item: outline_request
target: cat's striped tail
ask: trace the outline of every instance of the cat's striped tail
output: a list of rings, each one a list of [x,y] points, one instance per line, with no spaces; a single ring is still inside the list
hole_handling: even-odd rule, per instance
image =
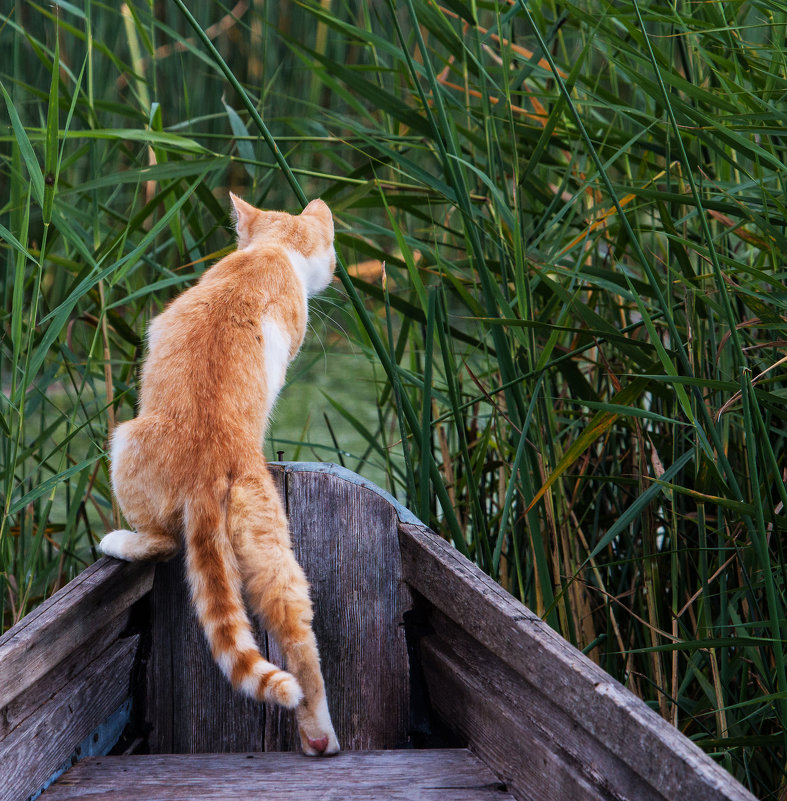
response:
[[[219,501],[206,493],[206,497],[188,502],[185,511],[186,565],[193,603],[215,660],[234,688],[260,701],[267,701],[294,709],[304,697],[300,685],[292,675],[264,659],[255,641],[242,596],[242,581],[237,559],[227,533],[226,516]]]

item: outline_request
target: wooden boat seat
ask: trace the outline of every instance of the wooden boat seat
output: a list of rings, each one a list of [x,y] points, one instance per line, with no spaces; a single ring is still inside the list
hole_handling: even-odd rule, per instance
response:
[[[465,749],[439,750],[412,750],[343,752],[329,759],[309,759],[293,753],[209,754],[96,757],[80,762],[41,796],[42,801],[69,801],[76,798],[92,800],[110,798],[114,801],[197,801],[210,798],[231,800],[300,801],[309,797],[326,801],[478,801],[514,801],[486,765]]]
[[[753,796],[694,744],[572,646],[384,492],[343,468],[322,464],[271,465],[287,507],[295,550],[310,580],[329,705],[344,752],[331,760],[300,756],[292,713],[255,703],[234,692],[215,665],[190,606],[180,558],[155,566],[100,559],[0,638],[0,801],[26,801],[43,790],[42,801],[77,797],[92,799],[252,799],[468,799],[514,798],[520,801],[753,801]],[[258,629],[259,644],[274,662],[280,660],[275,643]]]

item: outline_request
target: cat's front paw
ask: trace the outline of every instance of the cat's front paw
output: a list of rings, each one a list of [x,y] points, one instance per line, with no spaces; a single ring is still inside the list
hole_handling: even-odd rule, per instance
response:
[[[105,555],[126,561],[133,561],[130,548],[131,540],[136,536],[135,532],[127,530],[115,530],[105,535],[101,540],[98,547],[101,552]]]

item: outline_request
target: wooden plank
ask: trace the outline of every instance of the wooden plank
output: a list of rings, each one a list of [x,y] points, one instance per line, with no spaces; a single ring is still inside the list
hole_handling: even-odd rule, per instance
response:
[[[630,767],[665,799],[753,801],[754,797],[728,773],[631,693],[584,656],[447,543],[425,528],[401,523],[399,529],[405,579],[430,602],[541,692],[547,700],[562,710],[581,728],[604,746],[608,753]],[[596,766],[603,774],[605,766]]]
[[[510,801],[511,797],[504,791],[495,776],[476,758],[466,750],[345,752],[328,759],[311,759],[287,753],[110,757],[86,760],[76,766],[43,794],[42,801],[64,801],[77,798],[120,801],[170,801],[177,799],[223,798],[228,801],[262,797],[267,801],[292,801],[313,798],[323,801],[490,801]]]
[[[315,630],[320,648],[330,708],[343,748],[387,748],[406,742],[408,721],[408,664],[401,616],[410,603],[409,593],[401,577],[396,515],[388,500],[337,475],[299,471],[298,465],[270,465],[282,494],[286,474],[291,535],[296,554],[311,583],[315,610]],[[293,713],[257,704],[233,690],[211,659],[205,639],[192,611],[181,560],[158,566],[153,592],[153,645],[147,682],[147,717],[152,726],[148,743],[152,753],[183,753],[294,750],[298,748]],[[279,650],[258,627],[258,640],[264,653],[281,665]]]
[[[3,679],[0,683],[0,708],[7,706],[12,699],[23,692],[82,644],[95,636],[96,630],[123,612],[150,589],[154,570],[149,564],[131,564],[104,558],[89,567],[49,599],[0,637],[0,669]]]
[[[92,732],[75,746],[71,755],[53,772],[32,796],[36,797],[68,770],[81,760],[90,757],[103,756],[110,753],[117,745],[129,723],[132,704],[133,699],[129,698]]]
[[[431,619],[436,633],[421,640],[421,657],[432,705],[448,726],[462,735],[472,750],[480,755],[506,783],[510,791],[521,801],[549,801],[567,797],[575,801],[658,801],[662,796],[647,784],[635,771],[612,755],[593,737],[561,709],[549,701],[542,692],[443,615],[436,613]]]
[[[117,640],[119,635],[128,626],[129,610],[119,615],[106,626],[97,630],[93,638],[81,645],[23,692],[17,695],[4,707],[0,711],[0,742],[12,734],[21,724],[71,683],[85,667],[102,653],[109,645]],[[74,714],[79,714],[79,710],[74,710]],[[2,666],[0,666],[0,675],[2,675]]]
[[[146,683],[147,709],[144,717],[151,727],[148,736],[148,747],[152,753],[175,753],[228,752],[250,750],[264,750],[264,707],[251,699],[234,691],[213,660],[206,640],[191,605],[182,556],[178,556],[170,562],[158,565],[152,595],[152,646]]]
[[[402,578],[395,508],[374,490],[348,481],[339,475],[299,470],[297,465],[286,466],[287,508],[295,552],[310,581],[315,612],[314,628],[319,646],[329,705],[341,747],[352,750],[394,748],[407,742],[409,714],[409,670],[403,623],[404,612],[411,607],[411,598]],[[295,750],[296,738],[292,717],[275,708],[270,716],[266,738],[266,750]],[[270,641],[271,656],[278,659],[278,648]]]
[[[137,635],[114,642],[97,658],[84,667],[70,682],[24,720],[0,744],[0,764],[2,768],[2,780],[0,784],[0,801],[20,801],[36,791],[71,754],[76,746],[112,713],[126,701],[130,693],[129,681],[131,668],[139,639]]]

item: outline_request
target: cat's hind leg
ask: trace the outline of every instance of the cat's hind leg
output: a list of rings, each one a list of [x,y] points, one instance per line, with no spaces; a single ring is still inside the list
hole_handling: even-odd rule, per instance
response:
[[[233,485],[230,503],[230,528],[249,603],[281,648],[287,668],[298,680],[305,695],[295,711],[303,752],[312,756],[336,754],[341,748],[330,718],[316,639],[311,625],[313,614],[308,582],[291,549],[287,522],[272,480],[266,476],[239,481]]]
[[[102,538],[98,548],[106,555],[128,561],[165,560],[175,555],[180,547],[180,537],[172,532],[180,529],[172,512],[173,504],[165,495],[164,484],[155,467],[156,443],[163,438],[156,428],[156,422],[140,418],[119,425],[113,434],[111,446],[111,476],[114,493],[127,520],[135,530],[120,529],[110,532]]]

